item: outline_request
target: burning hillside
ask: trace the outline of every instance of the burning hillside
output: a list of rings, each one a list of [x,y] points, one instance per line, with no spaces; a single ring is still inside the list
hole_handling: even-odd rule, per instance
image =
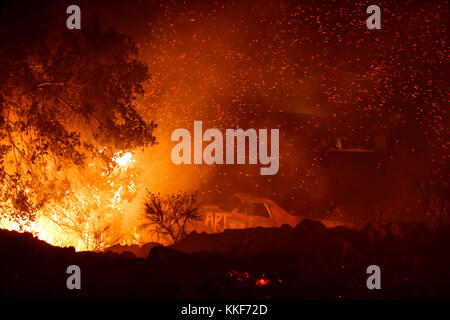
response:
[[[378,5],[365,2],[266,0],[218,1],[124,1],[82,0],[73,5],[47,0],[29,2],[7,0],[0,9],[0,230],[0,256],[12,261],[0,265],[0,296],[34,297],[47,292],[52,299],[67,287],[48,291],[40,280],[61,282],[60,275],[50,275],[41,264],[38,269],[43,278],[34,281],[22,265],[52,256],[55,270],[88,272],[86,297],[106,298],[110,297],[165,298],[245,297],[264,298],[379,298],[379,272],[388,272],[383,284],[386,298],[449,297],[438,281],[449,262],[443,257],[449,238],[449,179],[448,62],[448,1],[384,1]],[[113,291],[111,280],[122,268],[128,272]],[[372,270],[377,284],[367,285],[367,270]],[[10,247],[32,256],[24,261]],[[110,265],[113,271],[102,276],[101,267]],[[26,280],[37,286],[26,294]],[[92,286],[109,283],[97,292]]]

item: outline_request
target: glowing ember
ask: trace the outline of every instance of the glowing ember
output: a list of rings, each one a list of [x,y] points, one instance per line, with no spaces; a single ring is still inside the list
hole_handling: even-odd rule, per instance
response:
[[[264,277],[264,274],[263,277],[259,279],[257,279],[256,284],[258,286],[265,286],[269,284],[270,280],[270,279]]]
[[[229,272],[228,273],[229,277],[236,280],[240,282],[248,282],[256,284],[256,286],[261,287],[268,285],[270,283],[270,279],[265,276],[265,274],[262,274],[261,278],[254,277],[252,276],[247,272],[242,272],[234,270]],[[279,284],[283,283],[284,282],[280,279],[276,279]]]
[[[250,277],[249,273],[247,272],[241,272],[234,270],[230,272],[229,273],[230,278],[234,278],[239,281],[243,281],[249,279]]]

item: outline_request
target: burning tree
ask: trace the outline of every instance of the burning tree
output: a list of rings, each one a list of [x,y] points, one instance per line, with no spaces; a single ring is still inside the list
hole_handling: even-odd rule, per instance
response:
[[[95,20],[85,24],[82,30],[75,32],[49,25],[48,21],[34,21],[47,18],[36,13],[28,22],[23,30],[18,30],[12,37],[2,33],[2,37],[5,41],[0,50],[0,220],[14,221],[23,229],[37,218],[44,217],[55,223],[58,227],[78,233],[81,238],[87,240],[86,249],[99,249],[104,241],[96,239],[94,229],[100,234],[109,230],[107,215],[118,209],[118,199],[134,194],[133,179],[136,175],[128,165],[132,150],[155,144],[153,133],[156,124],[151,121],[145,121],[135,107],[136,96],[143,93],[143,84],[150,78],[147,66],[139,60],[137,47],[131,39],[111,29],[103,30]]]
[[[191,224],[200,219],[199,214],[199,205],[197,201],[197,194],[180,193],[163,196],[157,193],[148,192],[146,200],[144,204],[145,208],[145,215],[149,222],[142,225],[143,228],[150,227],[154,228],[153,231],[163,238],[159,240],[164,241],[168,239],[174,244],[186,236],[187,230]]]

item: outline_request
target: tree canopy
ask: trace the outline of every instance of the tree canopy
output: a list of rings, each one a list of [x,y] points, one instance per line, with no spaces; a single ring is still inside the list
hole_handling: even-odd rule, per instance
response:
[[[136,109],[136,97],[143,92],[143,84],[150,79],[148,67],[138,59],[138,50],[132,39],[112,29],[103,29],[96,19],[85,21],[81,30],[69,30],[57,19],[49,20],[52,10],[41,10],[41,0],[33,12],[29,7],[19,16],[21,5],[10,3],[2,8],[1,16],[0,75],[0,169],[1,189],[0,193],[1,213],[11,218],[24,220],[33,219],[34,213],[50,199],[57,197],[70,188],[70,183],[64,170],[88,165],[99,160],[105,168],[112,168],[114,154],[155,144],[153,133],[156,124],[151,121],[145,121]]]

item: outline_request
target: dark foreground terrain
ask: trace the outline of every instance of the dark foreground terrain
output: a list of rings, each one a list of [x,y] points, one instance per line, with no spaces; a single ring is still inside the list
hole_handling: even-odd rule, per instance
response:
[[[152,245],[143,248],[129,247],[131,252],[118,253],[119,249],[102,253],[85,252],[77,253],[71,248],[54,247],[36,239],[32,235],[0,230],[0,298],[56,299],[89,299],[93,298],[140,299],[326,299],[435,299],[450,298],[450,228],[443,226],[431,228],[421,224],[393,223],[380,227],[370,224],[361,231],[355,231],[342,227],[328,229],[316,221],[304,220],[295,228],[284,226],[280,228],[260,228],[240,230],[228,230],[223,233],[210,235],[192,233],[184,240],[170,248]],[[66,267],[73,264],[81,266],[82,290],[68,290],[66,286]],[[366,286],[366,268],[373,264],[381,266],[381,290],[368,290]]]

